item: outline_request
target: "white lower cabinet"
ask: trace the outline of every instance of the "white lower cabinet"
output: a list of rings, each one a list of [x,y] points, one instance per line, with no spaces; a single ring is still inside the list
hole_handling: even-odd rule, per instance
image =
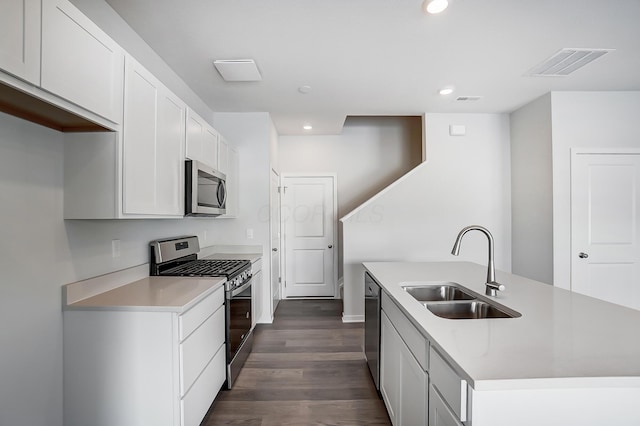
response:
[[[69,426],[199,426],[226,379],[224,297],[224,289],[221,287],[184,313],[157,311],[72,310],[64,311],[64,425]]]
[[[252,328],[256,326],[257,321],[262,317],[263,311],[263,300],[265,297],[265,290],[263,286],[263,274],[261,268],[262,264],[262,260],[260,259],[252,264],[252,313]]]
[[[429,391],[429,426],[463,426],[461,422],[459,422],[456,416],[449,408],[440,395],[437,389],[431,384]]]
[[[428,425],[428,375],[414,356],[383,310],[381,317],[381,375],[380,390],[392,423],[396,426],[402,425],[413,426]]]

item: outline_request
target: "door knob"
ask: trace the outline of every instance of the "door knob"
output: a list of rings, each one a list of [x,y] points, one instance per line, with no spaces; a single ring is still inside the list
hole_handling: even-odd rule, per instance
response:
[[[328,245],[328,247],[330,250],[333,246],[334,245]]]
[[[580,257],[578,258],[585,259],[589,257],[590,256],[586,253],[582,252],[580,252],[578,256]]]
[[[272,248],[273,253],[274,252],[277,252],[279,250],[276,248]]]

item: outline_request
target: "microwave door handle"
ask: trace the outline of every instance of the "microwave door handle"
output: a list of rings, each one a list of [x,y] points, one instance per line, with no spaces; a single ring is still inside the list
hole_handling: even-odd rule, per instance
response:
[[[226,183],[224,180],[220,180],[220,185],[218,189],[218,200],[220,204],[221,207],[226,207],[227,192],[226,189]],[[221,192],[222,194],[219,193]]]

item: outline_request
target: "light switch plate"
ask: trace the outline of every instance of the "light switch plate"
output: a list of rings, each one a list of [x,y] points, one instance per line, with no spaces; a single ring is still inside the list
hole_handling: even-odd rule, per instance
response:
[[[466,134],[466,126],[464,125],[450,125],[449,128],[449,132],[450,136],[465,136]]]

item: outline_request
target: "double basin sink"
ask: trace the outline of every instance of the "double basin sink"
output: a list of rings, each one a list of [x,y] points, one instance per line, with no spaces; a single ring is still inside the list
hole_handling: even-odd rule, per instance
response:
[[[440,317],[450,319],[478,319],[501,318],[519,318],[521,314],[504,306],[494,302],[454,282],[425,282],[423,283],[407,283],[401,287],[409,294],[434,314]]]

